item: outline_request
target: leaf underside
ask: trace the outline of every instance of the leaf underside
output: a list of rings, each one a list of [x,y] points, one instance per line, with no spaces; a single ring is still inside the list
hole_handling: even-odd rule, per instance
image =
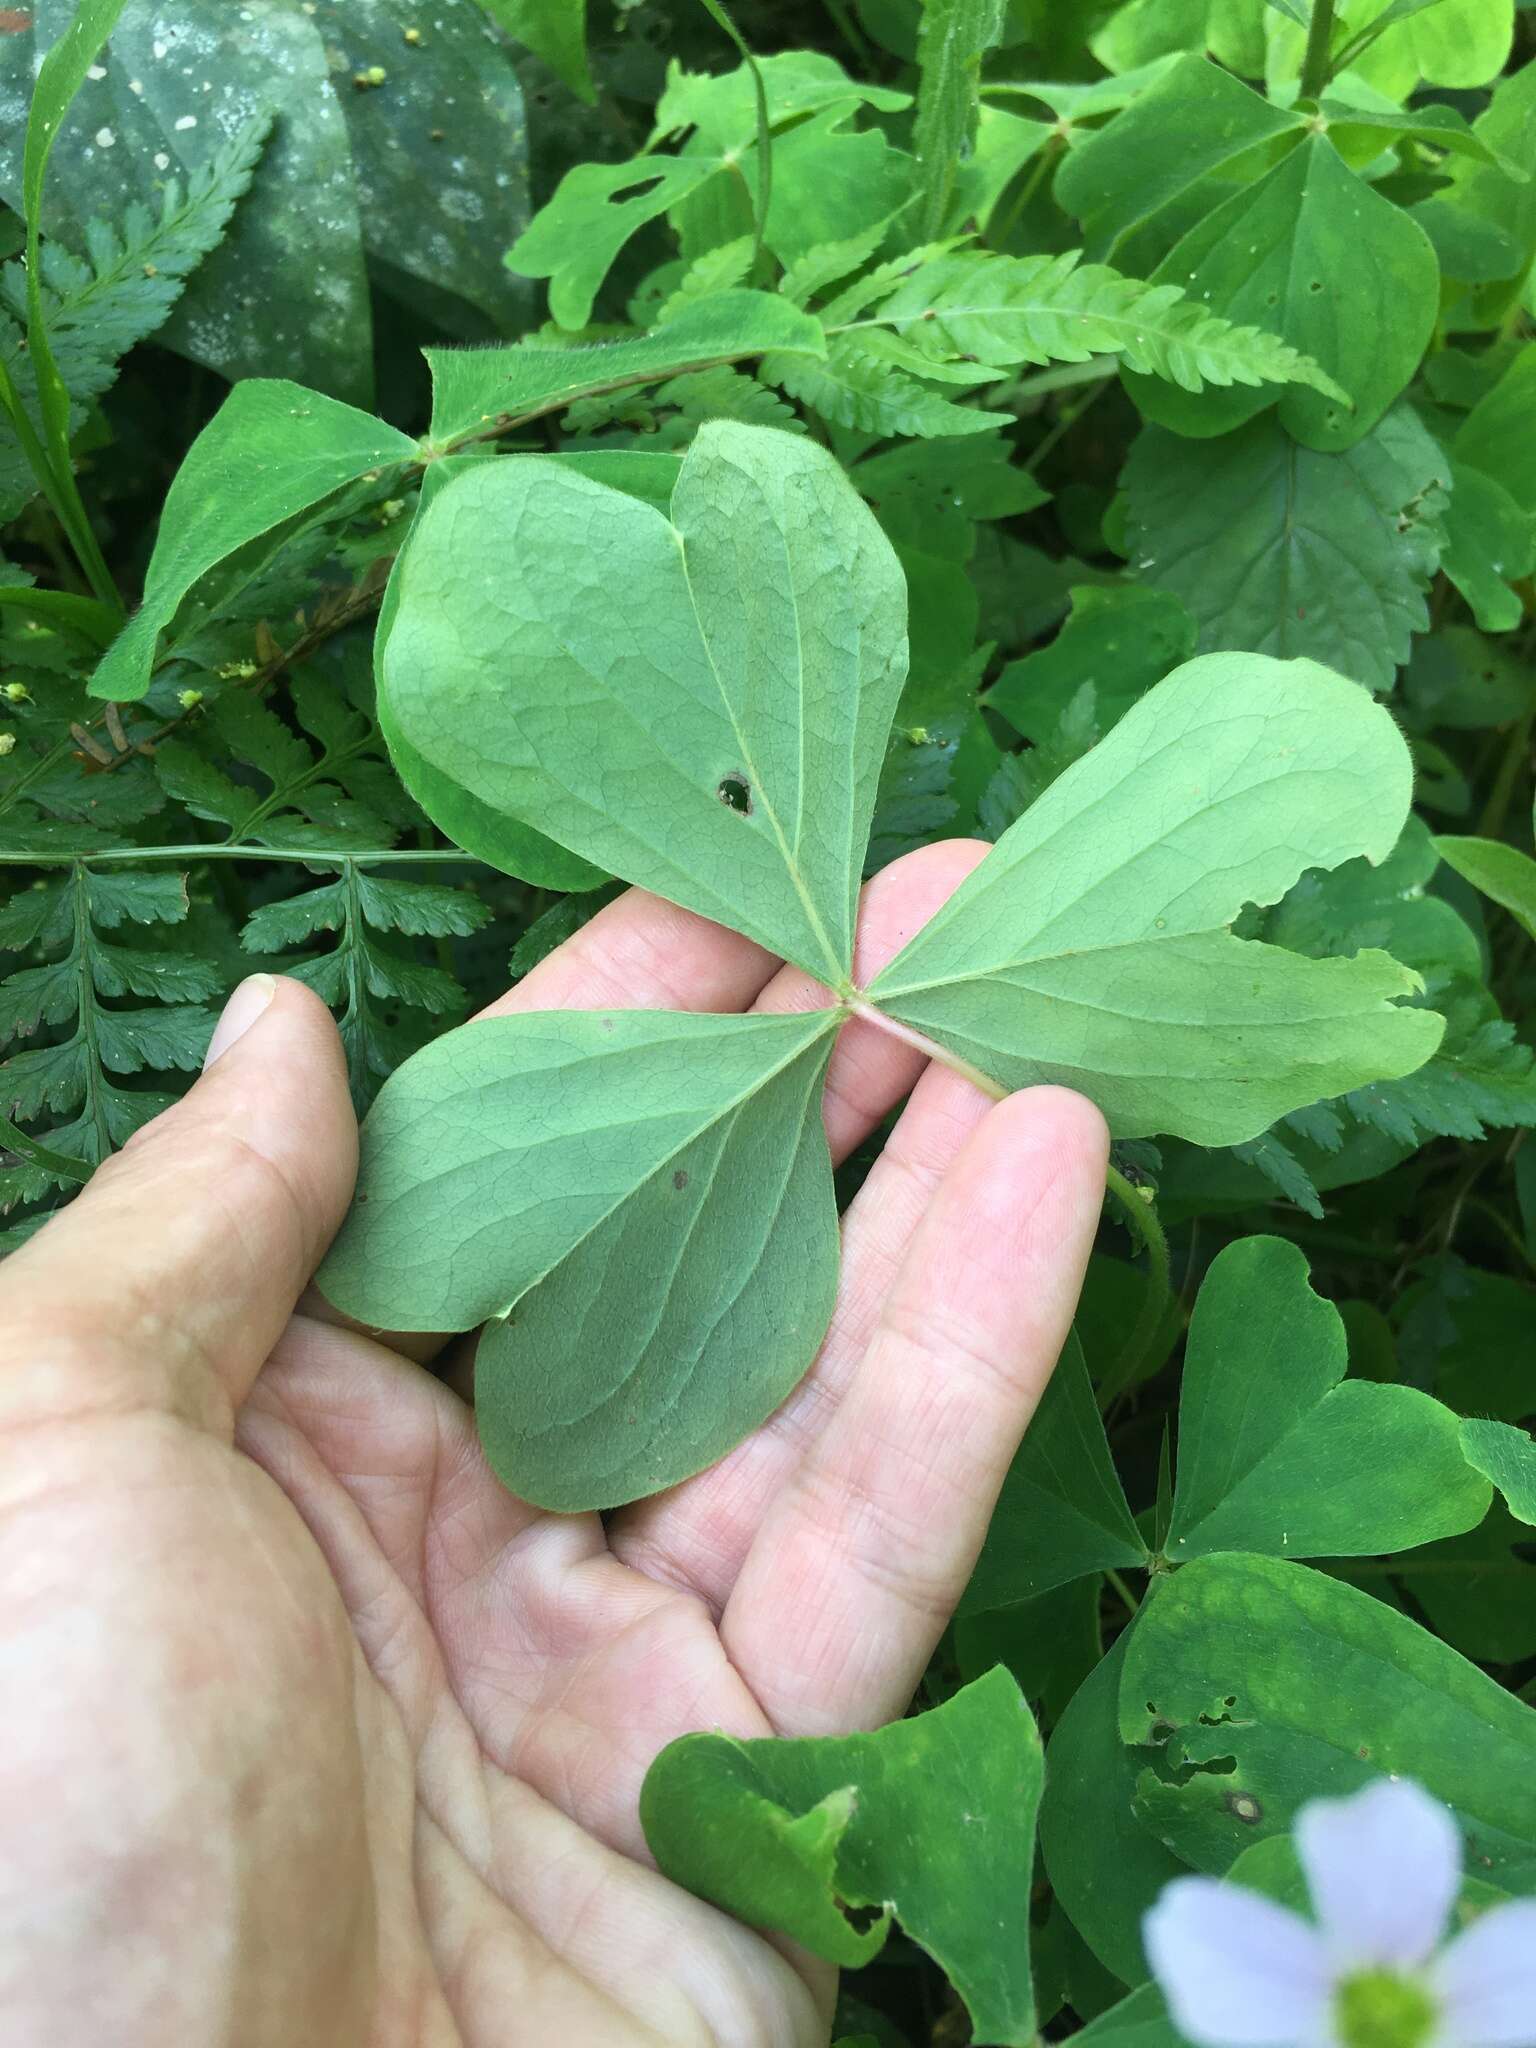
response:
[[[429,1047],[387,1084],[365,1128],[360,1197],[320,1278],[336,1305],[381,1328],[486,1329],[478,1354],[477,1411],[491,1462],[514,1491],[562,1510],[611,1505],[672,1483],[719,1457],[781,1401],[814,1357],[836,1290],[836,1224],[817,1102],[830,1044],[849,1003],[856,894],[888,735],[906,667],[905,586],[893,548],[830,455],[801,436],[721,421],[699,431],[661,513],[652,462],[637,496],[588,459],[451,457],[429,469],[421,513],[386,594],[377,651],[380,722],[411,790],[447,831],[503,865],[560,887],[614,873],[747,935],[830,986],[841,1005],[810,1018],[517,1016],[482,1020]],[[1272,904],[1307,870],[1390,853],[1407,812],[1412,770],[1402,736],[1365,691],[1310,662],[1219,654],[1189,663],[1142,696],[1102,742],[1057,779],[868,991],[868,1000],[1005,1089],[1051,1079],[1083,1090],[1123,1136],[1166,1132],[1211,1145],[1255,1137],[1285,1112],[1418,1067],[1439,1043],[1440,1016],[1398,1003],[1418,980],[1379,951],[1323,960],[1236,938],[1228,927],[1248,903]]]

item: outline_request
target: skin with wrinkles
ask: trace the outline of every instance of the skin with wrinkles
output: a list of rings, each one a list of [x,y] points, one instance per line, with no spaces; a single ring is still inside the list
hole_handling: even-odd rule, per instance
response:
[[[151,1126],[7,1267],[8,1367],[0,1404],[0,2032],[7,2040],[161,2048],[169,2040],[263,2048],[487,2048],[564,2039],[604,2048],[808,2048],[828,2040],[833,1983],[826,1967],[682,1894],[648,1864],[635,1811],[641,1779],[659,1748],[684,1731],[812,1736],[876,1726],[902,1711],[970,1570],[999,1483],[1067,1331],[1098,1212],[1106,1144],[1098,1112],[1065,1090],[1034,1089],[1000,1103],[859,1019],[838,1040],[825,1101],[832,1152],[842,1158],[910,1091],[911,1099],[844,1222],[843,1278],[829,1336],[812,1374],[756,1434],[708,1472],[607,1519],[538,1513],[500,1489],[483,1462],[455,1357],[424,1373],[431,1338],[387,1344],[293,1308],[350,1196],[356,1139],[334,1026],[310,992],[284,981],[183,1102]],[[811,1009],[827,993],[749,941],[636,890],[607,909],[496,1008]],[[925,848],[865,892],[860,972],[876,973],[982,856],[978,846]]]

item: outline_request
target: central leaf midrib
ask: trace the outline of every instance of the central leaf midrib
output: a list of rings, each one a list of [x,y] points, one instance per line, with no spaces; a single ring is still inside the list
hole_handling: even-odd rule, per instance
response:
[[[1060,948],[1047,953],[1024,952],[988,966],[882,988],[880,976],[866,993],[875,1002],[1005,974],[1015,969],[1137,946],[1156,944],[1228,932],[1243,905],[1230,918],[1184,931],[1146,933],[1137,937]],[[1019,869],[1028,860],[1047,851],[1063,832],[1079,828],[1097,811],[1123,795],[1123,783],[1083,809],[1066,817],[1038,843],[990,880],[986,891],[978,890],[964,910],[971,908],[987,894],[1016,880]],[[1172,833],[1135,847],[1121,862],[1096,878],[1082,894],[1047,921],[1045,928],[1078,908],[1086,898],[1122,876],[1135,863],[1171,841]],[[1203,819],[1230,803],[1248,800],[1267,783],[1251,782],[1210,801],[1180,820],[1179,829],[1196,818]],[[914,951],[944,925],[958,922],[963,910],[953,909],[955,899],[912,941]],[[1177,736],[1137,761],[1134,774],[1153,764],[1161,754],[1181,744]],[[1326,775],[1336,772],[1325,768],[1305,769],[1292,768],[1265,780],[1271,782],[1311,774]],[[1282,888],[1270,901],[1276,901],[1286,892]],[[1275,849],[1270,848],[1261,857],[1267,858]],[[1304,864],[1296,874],[1307,872]]]
[[[736,1305],[761,1260],[763,1250],[782,1220],[785,1201],[803,1140],[803,1119],[794,1144],[786,1148],[784,1171],[763,1238],[763,1244],[746,1277],[719,1311],[699,1347],[701,1355],[721,1321]],[[582,1428],[601,1410],[625,1391],[633,1377],[632,1371],[616,1385],[608,1389],[591,1407],[580,1414],[550,1425],[538,1433],[545,1438],[564,1431]],[[648,1442],[653,1445],[662,1428],[685,1397],[692,1383],[692,1373],[685,1373],[664,1408],[657,1413]],[[641,1357],[650,1348],[667,1306],[669,1290],[662,1290],[655,1317],[644,1343],[638,1350]],[[711,1191],[723,1164],[730,1137],[729,1132],[710,1171],[706,1194]],[[748,1098],[744,1095],[714,1122],[721,1123],[738,1118]],[[696,1204],[683,1241],[685,1245],[701,1219],[703,1206],[701,1202]],[[764,1086],[794,1062],[786,1062],[759,1085]],[[624,1471],[624,1460],[618,1466],[604,1469],[615,1473]],[[674,1275],[682,1262],[681,1252],[672,1266]],[[534,1286],[540,1285],[550,1276],[547,1272]],[[566,1253],[556,1265],[572,1254]],[[701,1131],[692,1142],[705,1134]],[[553,1265],[548,1272],[556,1270]],[[688,1149],[684,1145],[679,1151]]]
[[[504,1320],[521,1299],[544,1282],[557,1267],[581,1248],[637,1191],[651,1183],[679,1156],[713,1127],[737,1113],[743,1105],[836,1029],[842,1015],[839,1011],[828,1010],[809,1013],[818,1020],[816,1029],[797,1042],[792,1051],[754,1079],[729,1100],[715,1109],[638,1179],[618,1195],[574,1240],[527,1282],[504,1308],[493,1312],[486,1320]]]
[[[847,971],[830,939],[766,787],[716,665],[714,651],[702,619],[692,579],[685,534],[674,526],[681,566],[691,610],[712,677],[739,748],[750,788],[760,797],[790,879],[807,918],[808,925],[820,945],[830,971],[829,984],[839,988]],[[797,700],[799,732],[803,758],[805,719],[803,654],[800,647],[797,608],[796,613],[796,636],[798,688]]]

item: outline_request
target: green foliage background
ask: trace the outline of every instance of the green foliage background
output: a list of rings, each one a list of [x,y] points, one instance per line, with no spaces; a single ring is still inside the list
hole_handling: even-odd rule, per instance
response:
[[[1136,1230],[1106,1219],[1073,1342],[1011,1476],[983,1559],[909,1721],[880,1735],[772,1747],[693,1738],[657,1765],[644,1816],[658,1857],[688,1883],[848,1964],[842,2031],[884,2047],[1056,2037],[1174,2043],[1140,1956],[1139,1912],[1178,1870],[1229,1871],[1284,1895],[1283,1837],[1299,1802],[1391,1769],[1418,1777],[1463,1821],[1479,1898],[1536,1891],[1536,1413],[1533,732],[1536,728],[1536,9],[1497,0],[738,0],[443,0],[41,1],[0,15],[0,1246],[20,1243],[196,1071],[221,997],[252,966],[300,974],[336,1009],[360,1109],[403,1059],[527,970],[614,892],[607,873],[437,773],[379,725],[371,650],[387,577],[421,504],[463,465],[541,451],[663,507],[698,428],[720,420],[805,434],[839,460],[897,550],[909,593],[912,663],[876,795],[871,866],[950,834],[997,839],[1180,663],[1224,650],[1321,661],[1385,702],[1413,750],[1415,813],[1387,859],[1312,871],[1236,931],[1318,961],[1382,947],[1415,972],[1445,1034],[1417,1071],[1301,1107],[1240,1145],[1140,1140],[1116,1148]]]

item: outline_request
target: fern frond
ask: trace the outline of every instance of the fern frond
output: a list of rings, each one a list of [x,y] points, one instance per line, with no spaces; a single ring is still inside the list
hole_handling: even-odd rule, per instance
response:
[[[1317,364],[1266,330],[1227,323],[1170,285],[1151,285],[1098,264],[1083,264],[1078,253],[1011,258],[968,249],[943,256],[901,281],[882,299],[879,311],[841,331],[893,329],[933,361],[967,359],[1001,369],[1027,363],[1082,362],[1096,355],[1115,355],[1129,368],[1162,377],[1192,392],[1213,385],[1302,382],[1341,400],[1344,395]]]
[[[87,697],[84,679],[31,670],[6,669],[11,680],[0,700],[0,850],[85,853],[128,842],[133,828],[162,808],[165,800],[145,757],[132,750],[138,734],[150,730],[140,715],[130,710],[118,723],[129,750],[123,754],[109,737],[81,740],[82,731],[97,718],[101,706]],[[26,638],[24,633],[6,638],[7,648]]]
[[[1514,1026],[1500,1015],[1487,991],[1466,982],[1457,989],[1434,994],[1433,1006],[1447,1016],[1447,1032],[1438,1051],[1426,1065],[1402,1079],[1359,1090],[1342,1099],[1346,1108],[1360,1122],[1400,1142],[1418,1145],[1440,1135],[1474,1142],[1485,1137],[1489,1128],[1536,1127],[1536,1060],[1528,1047],[1516,1039]]]
[[[83,419],[85,406],[112,385],[120,358],[164,324],[194,268],[222,239],[235,206],[250,184],[271,120],[265,116],[249,124],[183,183],[174,177],[166,183],[158,214],[139,201],[130,202],[119,226],[93,221],[86,227],[84,258],[54,240],[45,245],[43,259],[44,304],[50,340],[61,375]],[[35,390],[22,339],[27,318],[24,266],[15,261],[0,270],[0,351],[29,409],[35,412]],[[0,519],[11,518],[32,495],[34,484],[9,421],[0,423]]]
[[[20,893],[0,911],[0,948],[32,959],[0,982],[0,1041],[37,1039],[44,1033],[60,1034],[12,1052],[0,1065],[0,1114],[19,1123],[46,1121],[35,1137],[45,1151],[93,1168],[172,1099],[159,1091],[119,1087],[114,1077],[197,1069],[215,1021],[205,1002],[220,990],[224,978],[213,964],[194,952],[103,937],[136,926],[164,929],[183,924],[189,907],[184,875],[122,868],[99,874],[77,861],[66,876]],[[68,1185],[70,1176],[49,1170],[38,1153],[16,1154],[0,1167],[0,1214]],[[154,1008],[111,1007],[125,995],[149,1000]]]
[[[195,816],[226,828],[228,841],[286,848],[376,850],[388,847],[417,815],[390,770],[358,665],[338,664],[327,673],[310,667],[295,674],[290,688],[293,708],[307,741],[255,695],[235,688],[217,700],[199,726],[157,748],[154,768],[164,789]],[[229,768],[251,770],[257,781],[237,780]]]
[[[991,432],[1012,416],[956,404],[865,345],[863,335],[831,341],[826,360],[782,354],[764,356],[760,368],[763,379],[807,405],[834,424],[881,436],[909,435],[922,438]]]
[[[471,891],[381,877],[347,860],[336,880],[253,912],[241,934],[241,944],[249,952],[285,955],[314,938],[335,934],[335,945],[327,952],[283,958],[283,969],[313,988],[337,1013],[354,1100],[361,1114],[382,1080],[431,1032],[430,1019],[462,1012],[468,1002],[457,980],[444,968],[417,961],[378,936],[386,933],[441,940],[470,935],[489,921],[490,909]],[[426,1013],[420,1021],[402,1017],[401,1011]]]

